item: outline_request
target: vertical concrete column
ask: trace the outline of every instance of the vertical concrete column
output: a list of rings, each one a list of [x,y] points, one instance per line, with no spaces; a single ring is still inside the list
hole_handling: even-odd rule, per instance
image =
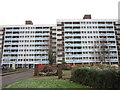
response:
[[[120,24],[120,0],[118,3],[118,24]],[[118,63],[120,69],[120,60]]]
[[[32,68],[35,68],[35,64],[34,63]]]
[[[118,22],[120,25],[120,0],[118,3]]]
[[[31,64],[28,64],[28,70],[30,65]]]
[[[22,63],[22,67],[23,69],[23,65]]]
[[[10,63],[8,67],[10,68]]]
[[[13,63],[12,66],[13,69],[15,69],[15,63]]]
[[[18,64],[16,64],[16,65],[18,69]]]

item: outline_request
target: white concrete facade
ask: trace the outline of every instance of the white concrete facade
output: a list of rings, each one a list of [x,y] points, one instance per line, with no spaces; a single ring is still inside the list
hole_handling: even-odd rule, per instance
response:
[[[56,52],[56,63],[63,60],[68,63],[78,63],[76,64],[83,63],[90,63],[99,62],[99,57],[95,56],[95,52],[94,50],[98,47],[94,48],[96,44],[100,44],[103,39],[105,40],[108,50],[109,48],[110,53],[109,57],[105,57],[106,62],[110,61],[111,62],[115,63],[119,62],[116,38],[115,30],[114,25],[117,21],[118,20],[100,20],[88,19],[78,20],[80,19],[74,20],[64,20],[60,19],[62,20],[57,20],[57,25],[15,25],[1,26],[4,33],[2,34],[1,34],[0,38],[4,37],[0,43],[4,43],[2,45],[2,65],[7,65],[10,67],[14,64],[15,64],[19,67],[23,67],[26,63],[29,67],[33,67],[35,63],[36,64],[48,64],[48,51],[50,44],[53,48],[53,51]]]

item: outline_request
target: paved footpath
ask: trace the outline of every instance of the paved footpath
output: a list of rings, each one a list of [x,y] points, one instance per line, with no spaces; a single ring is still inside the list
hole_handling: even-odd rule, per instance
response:
[[[2,82],[2,88],[3,87],[18,81],[30,78],[31,77],[33,77],[33,70],[30,70],[22,72],[9,75],[3,76],[2,77],[2,81],[0,79],[0,82]]]

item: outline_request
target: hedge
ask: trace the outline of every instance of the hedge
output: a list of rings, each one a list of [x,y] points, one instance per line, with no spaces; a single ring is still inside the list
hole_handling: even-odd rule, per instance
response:
[[[73,70],[71,78],[72,81],[85,85],[96,88],[119,88],[120,90],[120,71],[112,69],[99,69],[87,67],[83,67],[81,68],[80,68]]]

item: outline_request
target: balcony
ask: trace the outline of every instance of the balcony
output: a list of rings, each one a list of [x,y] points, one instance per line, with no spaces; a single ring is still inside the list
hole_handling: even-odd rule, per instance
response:
[[[64,29],[64,31],[74,31],[74,29]]]
[[[35,44],[48,44],[48,42],[35,42]]]
[[[96,30],[103,31],[113,31],[115,29],[111,28],[107,29],[109,28],[100,28]]]
[[[3,57],[3,59],[9,59],[7,60],[13,59],[17,59],[17,57],[13,57],[7,56],[9,57]]]
[[[77,46],[81,46],[81,44],[65,44],[65,46],[74,46],[72,47]]]
[[[34,61],[34,64],[48,64],[50,62],[46,61]]]
[[[65,41],[81,41],[81,39],[65,39]]]
[[[66,63],[81,63],[85,61],[83,60],[73,60],[75,61],[71,60],[65,60]]]
[[[81,36],[81,34],[66,34],[63,36]]]
[[[81,52],[83,50],[79,49],[65,49],[65,52]]]
[[[111,41],[115,41],[117,39],[113,38],[109,38],[106,40]]]
[[[35,33],[35,35],[45,35],[43,36],[47,35],[50,35],[50,33]]]
[[[21,34],[5,34],[5,36],[19,36]],[[22,35],[23,37],[23,34]]]
[[[49,38],[34,38],[34,40],[49,40]]]
[[[64,26],[73,26],[73,24],[64,24]]]
[[[48,59],[48,56],[35,56],[35,59]]]
[[[17,54],[19,52],[5,52],[2,54]]]
[[[81,57],[81,54],[77,55],[65,55],[65,57]]]
[[[19,40],[19,38],[5,38],[5,40]]]
[[[4,47],[4,49],[18,49],[18,47]]]
[[[46,52],[44,51],[40,51],[42,52],[33,52],[31,53],[30,51],[29,54],[35,54],[33,53],[37,54],[48,54],[47,50]]]

